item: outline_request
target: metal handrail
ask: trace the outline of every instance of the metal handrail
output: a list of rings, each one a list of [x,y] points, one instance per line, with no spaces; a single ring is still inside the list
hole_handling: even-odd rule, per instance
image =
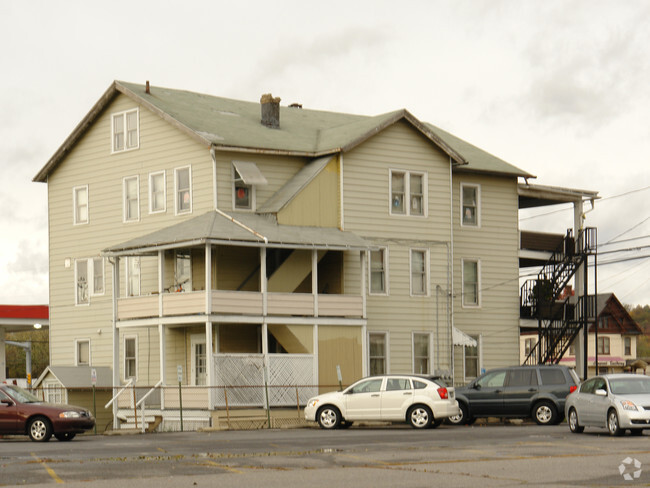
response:
[[[115,394],[111,400],[106,404],[104,408],[108,408],[128,387],[133,383],[133,378],[130,378],[126,384],[119,392]]]
[[[136,408],[140,406],[153,391],[162,385],[163,381],[162,379],[154,386],[144,395],[142,397],[135,405]]]

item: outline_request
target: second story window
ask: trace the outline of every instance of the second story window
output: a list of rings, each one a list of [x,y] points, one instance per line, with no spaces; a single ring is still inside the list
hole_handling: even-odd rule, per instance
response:
[[[127,150],[135,149],[139,147],[139,122],[138,109],[132,109],[132,110],[116,113],[112,115],[112,152],[119,152]]]
[[[479,288],[480,277],[479,274],[479,264],[478,260],[466,259],[462,259],[462,280],[463,284],[462,301],[463,306],[472,306],[476,307],[480,305]]]
[[[89,223],[88,198],[88,185],[84,186],[80,186],[73,188],[73,221],[74,225]]]
[[[476,185],[461,184],[461,226],[472,226],[477,227],[479,226],[480,208],[479,204],[480,198],[480,187]]]
[[[401,215],[426,216],[426,194],[427,190],[426,175],[423,173],[398,171],[391,170],[390,175],[390,215]]]
[[[192,209],[192,199],[191,176],[191,168],[189,166],[181,168],[175,168],[175,210],[176,214],[191,213]]]
[[[411,295],[423,296],[428,294],[428,254],[426,250],[411,249],[410,254],[411,287]]]
[[[624,340],[624,355],[628,356],[632,355],[632,351],[631,342],[632,342],[630,337],[625,337]]]
[[[387,274],[388,268],[387,249],[379,249],[378,251],[369,251],[369,259],[370,263],[369,268],[370,277],[369,290],[370,294],[388,294],[387,283]]]
[[[149,212],[152,213],[165,212],[166,208],[166,196],[165,171],[153,173],[149,173]]]
[[[75,305],[85,305],[89,304],[90,296],[104,295],[104,258],[100,257],[85,259],[75,259]]]
[[[134,221],[139,220],[139,176],[133,176],[131,177],[124,178],[123,183],[123,218],[125,222]]]
[[[127,296],[140,296],[140,257],[134,256],[136,257],[127,257],[126,262],[126,267],[127,273],[126,277],[127,285]]]

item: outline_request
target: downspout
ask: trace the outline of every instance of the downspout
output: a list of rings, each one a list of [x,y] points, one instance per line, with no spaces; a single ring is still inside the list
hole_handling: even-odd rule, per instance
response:
[[[452,173],[453,162],[451,156],[449,159],[450,164],[449,168],[450,206],[450,239],[448,251],[448,288],[447,292],[449,341],[450,347],[450,368],[452,381],[452,385],[455,385],[455,364],[453,337],[453,329],[454,325],[453,308],[454,303],[453,296],[454,285],[453,274],[454,259],[453,250],[454,239],[453,224],[453,171]]]
[[[217,196],[218,198],[217,187],[217,168],[216,153],[216,149],[211,145],[210,153],[213,163],[213,203],[215,210],[219,206],[217,205],[218,201]]]

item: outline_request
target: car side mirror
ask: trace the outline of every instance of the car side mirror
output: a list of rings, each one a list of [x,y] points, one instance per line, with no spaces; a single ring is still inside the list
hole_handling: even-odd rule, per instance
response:
[[[472,383],[472,388],[478,390],[479,390],[481,389],[481,385],[478,383],[474,383],[473,385]]]
[[[1,401],[0,399],[0,404],[4,404],[8,406],[12,406],[15,404],[9,399],[2,399]]]
[[[606,390],[602,389],[597,389],[595,392],[596,395],[603,396],[607,396],[607,394]]]

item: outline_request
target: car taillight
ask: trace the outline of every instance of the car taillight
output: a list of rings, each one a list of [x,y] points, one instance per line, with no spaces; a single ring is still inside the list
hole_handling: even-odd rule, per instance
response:
[[[577,386],[576,385],[572,385],[571,387],[570,385],[570,393],[572,393],[577,390]]]
[[[437,391],[441,399],[448,399],[448,393],[447,388],[441,387],[442,388],[438,388]]]

